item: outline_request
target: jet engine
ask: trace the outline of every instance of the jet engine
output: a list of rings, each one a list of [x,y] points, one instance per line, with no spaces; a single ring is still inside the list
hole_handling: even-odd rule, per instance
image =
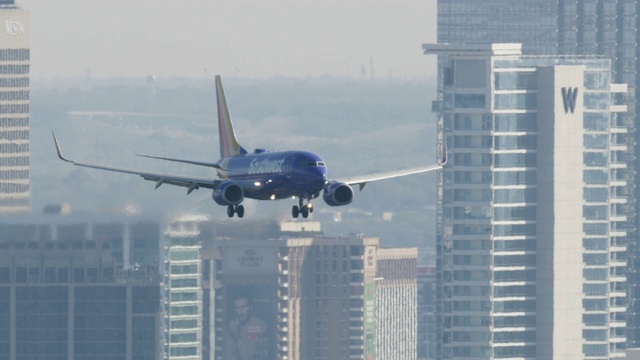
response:
[[[219,205],[227,206],[240,204],[244,198],[244,192],[241,186],[232,181],[224,181],[213,191],[212,196],[213,200]]]
[[[346,205],[351,203],[353,199],[354,193],[353,189],[347,184],[338,182],[334,182],[325,187],[323,194],[323,199],[328,205],[333,206],[339,206]]]

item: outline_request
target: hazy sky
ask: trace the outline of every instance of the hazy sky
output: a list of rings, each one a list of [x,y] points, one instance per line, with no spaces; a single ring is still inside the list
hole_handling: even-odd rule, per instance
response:
[[[436,40],[436,0],[287,0],[59,0],[16,0],[16,4],[29,11],[31,18],[31,54],[32,76],[37,79],[86,75],[89,68],[93,77],[122,76],[181,76],[198,77],[216,74],[256,78],[283,75],[300,77],[330,75],[360,77],[365,69],[367,77],[372,59],[376,77],[422,77],[435,75],[435,58],[422,54],[421,45]]]

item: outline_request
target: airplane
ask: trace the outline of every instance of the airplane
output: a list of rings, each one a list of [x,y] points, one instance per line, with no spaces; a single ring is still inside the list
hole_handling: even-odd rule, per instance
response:
[[[150,172],[74,161],[64,157],[54,131],[52,134],[58,157],[62,160],[77,166],[137,175],[146,180],[155,182],[155,190],[163,184],[187,187],[187,195],[199,188],[212,189],[212,200],[219,205],[227,207],[227,214],[230,218],[237,214],[238,219],[244,216],[245,210],[242,204],[245,198],[257,200],[278,200],[286,198],[298,198],[298,205],[293,205],[291,213],[293,218],[307,218],[313,211],[311,200],[318,198],[321,194],[325,203],[331,206],[341,206],[350,204],[354,196],[353,186],[357,185],[361,191],[367,183],[441,169],[446,163],[446,142],[443,146],[442,157],[436,164],[409,169],[328,180],[326,163],[317,155],[306,151],[288,151],[270,152],[263,149],[256,149],[250,153],[241,146],[236,138],[220,76],[216,74],[215,78],[220,155],[220,159],[216,163],[146,155],[137,155],[143,157],[207,167],[216,169],[218,178],[214,179]]]

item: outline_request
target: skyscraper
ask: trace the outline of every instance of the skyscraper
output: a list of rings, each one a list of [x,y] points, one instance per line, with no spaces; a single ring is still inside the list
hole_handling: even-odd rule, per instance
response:
[[[640,180],[640,149],[636,146],[639,136],[640,113],[636,109],[640,95],[637,91],[640,81],[638,74],[638,19],[640,8],[636,0],[526,0],[492,0],[486,1],[464,0],[438,0],[438,43],[463,43],[482,42],[486,43],[513,42],[523,43],[523,54],[604,55],[611,60],[611,82],[628,84],[628,91],[615,96],[629,108],[627,112],[616,117],[614,126],[617,130],[615,142],[626,150],[614,152],[615,162],[624,163],[616,169],[616,176],[621,176],[626,185],[618,188],[616,192],[617,201],[615,205],[619,220],[617,228],[622,230],[617,237],[616,248],[621,250],[616,253],[617,260],[627,260],[627,272],[621,275],[622,269],[616,269],[616,277],[626,276],[626,280],[629,305],[618,304],[627,308],[627,341],[629,347],[640,347],[640,300],[640,270],[640,234],[635,229],[640,222],[640,203],[635,200],[639,195],[640,187],[635,186]]]
[[[320,231],[319,222],[284,223],[278,231],[264,230],[265,236],[233,234],[224,231],[222,224],[202,225],[211,229],[206,237],[214,241],[207,241],[201,252],[203,264],[203,303],[208,303],[203,312],[203,352],[207,359],[235,359],[247,354],[266,359],[379,359],[376,349],[379,319],[378,304],[385,306],[381,314],[392,315],[390,293],[414,294],[405,299],[404,309],[411,309],[413,317],[404,322],[388,320],[382,329],[387,330],[395,324],[406,331],[396,336],[404,335],[415,356],[416,293],[415,274],[416,256],[400,252],[402,259],[387,259],[394,264],[389,269],[389,283],[378,291],[376,275],[379,239],[356,234],[345,237],[325,237]],[[380,295],[386,300],[380,303]]]
[[[434,360],[436,354],[435,349],[437,344],[436,337],[436,298],[435,294],[436,286],[436,268],[432,266],[418,266],[418,311],[417,352],[418,360]]]
[[[522,56],[520,44],[437,44],[424,46],[425,54],[439,54],[442,79],[439,90],[442,101],[436,105],[449,146],[450,163],[443,169],[438,212],[437,265],[438,358],[472,358],[605,359],[623,356],[624,337],[624,277],[620,273],[626,264],[618,256],[627,249],[617,242],[625,241],[626,233],[619,228],[625,219],[618,206],[627,200],[617,196],[625,185],[625,165],[616,155],[627,150],[616,135],[626,133],[617,118],[627,109],[616,96],[627,91],[626,86],[612,82],[609,58],[589,56]]]
[[[379,242],[378,238],[368,238],[360,236],[351,236],[344,238],[301,238],[288,240],[287,246],[282,249],[282,267],[288,271],[287,283],[282,283],[282,298],[288,299],[285,311],[287,320],[286,327],[289,331],[288,341],[283,344],[288,350],[286,354],[288,359],[360,359],[364,358],[377,359],[374,346],[375,342],[376,313],[375,300],[376,295],[374,279],[375,275],[376,253]]]
[[[0,227],[0,349],[0,358],[9,360],[22,359],[158,359],[161,353],[160,329],[160,280],[158,250],[158,224],[140,219],[122,219],[101,217],[100,220],[81,217],[57,218],[46,217],[32,218],[5,216]],[[129,262],[134,248],[155,255],[155,259],[132,266]]]
[[[376,276],[375,280],[377,288],[376,301],[375,305],[377,316],[376,355],[378,359],[393,360],[417,360],[417,343],[426,339],[417,340],[417,299],[417,261],[418,253],[417,248],[378,248],[376,255]]]
[[[170,360],[175,359],[191,360],[202,359],[202,295],[200,258],[199,253],[200,247],[198,223],[204,219],[195,215],[174,220],[169,225],[164,237],[165,262],[164,285],[164,316],[166,320],[164,326],[164,359]]]
[[[30,208],[29,197],[29,108],[30,103],[29,90],[30,57],[29,40],[29,13],[15,6],[12,1],[0,1],[0,19],[3,31],[0,31],[0,213],[28,212]]]

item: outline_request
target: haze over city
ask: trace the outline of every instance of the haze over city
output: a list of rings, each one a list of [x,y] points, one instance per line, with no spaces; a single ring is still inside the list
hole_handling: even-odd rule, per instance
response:
[[[31,72],[33,79],[88,76],[97,77],[144,77],[152,74],[163,77],[211,77],[215,74],[248,78],[262,78],[276,76],[305,77],[330,76],[369,77],[372,64],[375,77],[415,78],[435,75],[435,60],[422,54],[421,44],[435,41],[437,4],[435,0],[368,1],[360,0],[332,1],[307,0],[299,1],[220,1],[198,0],[183,1],[163,0],[62,0],[58,1],[18,0],[17,4],[31,13]]]
[[[159,358],[184,360],[359,359],[377,360],[514,359],[640,360],[640,194],[639,99],[640,7],[637,0],[559,0],[297,1],[111,0],[0,0],[0,254],[0,335],[0,359],[154,360]]]

